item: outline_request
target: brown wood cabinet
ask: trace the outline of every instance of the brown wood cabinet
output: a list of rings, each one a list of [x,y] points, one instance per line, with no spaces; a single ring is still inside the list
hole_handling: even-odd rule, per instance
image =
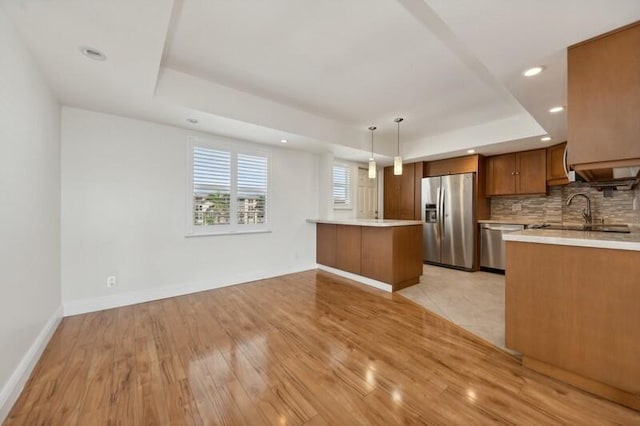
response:
[[[423,163],[409,163],[403,165],[403,174],[397,176],[393,174],[393,166],[385,167],[384,172],[384,191],[383,195],[384,219],[390,219],[413,220],[420,219],[420,211],[421,183]]]
[[[386,228],[382,227],[362,227],[362,275],[382,282],[391,283],[393,291],[398,290],[417,283],[422,272],[423,264],[423,258],[422,225]]]
[[[577,172],[587,179],[607,178],[602,172],[590,172],[596,170],[640,164],[640,21],[624,28],[572,46],[568,50],[567,121],[568,143],[568,162]]]
[[[505,323],[506,346],[523,354],[523,365],[619,403],[640,409],[640,364],[637,359],[640,348],[640,313],[637,302],[640,298],[637,266],[640,262],[640,251],[506,241]]]
[[[337,225],[333,224],[327,224],[317,223],[316,248],[316,259],[317,263],[332,267],[336,267],[336,235]]]
[[[396,291],[419,282],[419,278],[422,273],[423,260],[422,225],[388,226],[383,227],[318,223],[316,239],[316,263],[371,278],[391,285],[392,291]]]
[[[399,202],[400,182],[393,173],[393,167],[385,167],[384,170],[383,195],[383,215],[384,219],[399,219]]]
[[[454,174],[477,172],[478,168],[478,155],[467,156],[426,162],[424,166],[424,177],[440,176]]]
[[[547,186],[553,186],[564,185],[570,183],[565,173],[564,158],[566,143],[567,142],[547,148],[546,159],[547,157]]]
[[[361,273],[361,226],[340,225],[336,225],[335,267],[339,269],[357,274]]]
[[[317,223],[316,248],[316,259],[317,263],[332,267],[357,274],[361,274],[361,227],[357,226]]]
[[[539,194],[546,193],[546,149],[537,149],[539,150],[526,151],[489,157],[487,159],[487,168],[486,191],[487,196],[504,195],[512,195]]]

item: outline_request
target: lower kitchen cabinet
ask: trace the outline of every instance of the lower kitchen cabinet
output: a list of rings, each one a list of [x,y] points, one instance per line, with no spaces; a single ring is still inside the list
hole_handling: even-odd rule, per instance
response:
[[[328,224],[318,223],[316,231],[316,259],[317,263],[332,267],[336,267],[336,237],[337,225],[333,224]]]
[[[336,225],[335,268],[357,274],[361,274],[361,255],[362,257],[361,242],[362,229],[360,226],[340,225]]]
[[[638,271],[640,251],[524,242],[506,241],[506,267],[505,308],[506,346],[521,353],[524,366],[635,409],[640,409],[640,363],[637,356],[640,351],[640,321]]]
[[[408,225],[388,226],[346,225],[327,223],[317,223],[316,250],[316,263],[376,280],[390,285],[392,292],[417,283],[422,274],[423,260],[422,225],[418,223]]]

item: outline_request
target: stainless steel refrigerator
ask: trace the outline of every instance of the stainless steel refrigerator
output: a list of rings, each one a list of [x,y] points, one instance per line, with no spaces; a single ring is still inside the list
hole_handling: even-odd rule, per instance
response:
[[[423,249],[425,262],[458,268],[471,270],[474,266],[474,173],[468,173],[422,179],[422,195]]]

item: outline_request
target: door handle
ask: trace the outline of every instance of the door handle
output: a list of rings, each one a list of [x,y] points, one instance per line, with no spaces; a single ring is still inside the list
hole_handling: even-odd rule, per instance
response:
[[[441,188],[439,187],[437,188],[436,207],[436,236],[437,240],[440,240],[441,236],[440,235],[440,227],[441,215],[440,211],[441,195]]]
[[[563,167],[566,178],[569,179],[568,160],[568,145],[569,144],[565,145],[563,155]]]
[[[445,201],[446,191],[442,188],[441,195],[440,205],[441,211],[441,219],[439,223],[440,223],[441,229],[441,234],[444,238],[444,234],[445,228],[444,230],[445,210]]]

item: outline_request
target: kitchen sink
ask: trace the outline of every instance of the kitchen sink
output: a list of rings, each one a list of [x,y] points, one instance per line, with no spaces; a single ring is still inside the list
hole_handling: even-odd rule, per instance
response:
[[[602,232],[625,233],[630,233],[629,225],[623,224],[583,224],[567,225],[545,224],[535,225],[529,226],[529,229],[537,229],[560,230],[585,231]]]

